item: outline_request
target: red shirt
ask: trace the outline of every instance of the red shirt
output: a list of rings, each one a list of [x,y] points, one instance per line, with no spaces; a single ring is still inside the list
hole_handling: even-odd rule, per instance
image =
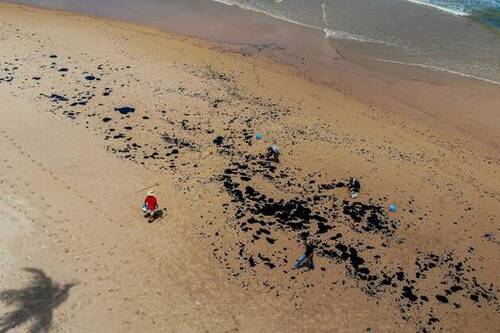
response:
[[[145,204],[149,210],[154,210],[158,208],[157,200],[156,197],[152,196],[147,196],[145,199]]]

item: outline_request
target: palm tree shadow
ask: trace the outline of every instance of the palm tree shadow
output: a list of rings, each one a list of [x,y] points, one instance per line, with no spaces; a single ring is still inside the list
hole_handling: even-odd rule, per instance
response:
[[[47,332],[52,325],[53,317],[53,311],[60,305],[67,300],[71,288],[77,284],[73,283],[62,285],[51,280],[42,270],[34,268],[24,268],[24,270],[32,274],[33,278],[29,285],[24,288],[15,290],[13,289],[0,292],[0,301],[4,303],[8,306],[14,306],[15,309],[4,314],[0,314],[0,333],[4,333],[21,325],[28,325],[28,332],[32,333]]]

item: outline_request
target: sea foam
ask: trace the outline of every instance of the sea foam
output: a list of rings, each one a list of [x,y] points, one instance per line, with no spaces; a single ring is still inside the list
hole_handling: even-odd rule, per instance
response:
[[[387,41],[377,39],[367,36],[363,36],[347,32],[341,31],[337,31],[330,29],[325,28],[324,30],[325,34],[325,37],[335,39],[340,39],[353,40],[358,42],[367,43],[373,43],[380,44],[388,46],[398,46],[398,44]]]
[[[469,16],[469,14],[461,10],[448,8],[446,7],[431,3],[426,1],[416,0],[406,0],[408,1],[416,4],[434,8],[448,13],[451,14],[459,16]]]
[[[404,62],[386,59],[377,58],[376,60],[381,62],[400,65],[414,67],[418,67],[433,71],[449,73],[449,74],[456,75],[470,79],[477,80],[489,83],[496,85],[500,85],[500,82],[488,79],[473,75],[451,70],[436,66],[417,63]]]

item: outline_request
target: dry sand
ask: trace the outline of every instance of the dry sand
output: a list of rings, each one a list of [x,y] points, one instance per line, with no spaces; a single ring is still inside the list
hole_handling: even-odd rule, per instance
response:
[[[418,110],[390,110],[349,93],[303,79],[294,69],[259,58],[225,53],[204,42],[126,23],[0,3],[0,241],[1,330],[20,324],[12,331],[97,332],[347,332],[456,331],[497,332],[500,325],[498,296],[500,171],[498,115],[489,106],[500,94],[497,88],[480,88],[491,93],[491,100],[475,104],[482,119],[470,127],[462,116],[444,121],[454,111],[447,98],[431,100],[433,84],[412,80],[394,84],[402,95],[414,95],[424,107]],[[165,214],[162,219],[148,225],[139,212],[145,188],[154,185]],[[303,249],[302,238],[318,240],[314,271],[291,269]],[[464,93],[477,84],[461,80],[434,88],[458,92],[455,103],[473,105]],[[341,184],[349,176],[357,176],[363,185],[360,197],[353,202]],[[267,163],[260,155],[270,143],[277,143],[283,152],[280,164]],[[393,202],[399,205],[398,213],[389,213],[386,207]],[[134,112],[123,115],[114,108],[131,107]],[[264,134],[262,142],[253,140],[256,131]],[[434,105],[436,113],[428,112],[429,105]]]

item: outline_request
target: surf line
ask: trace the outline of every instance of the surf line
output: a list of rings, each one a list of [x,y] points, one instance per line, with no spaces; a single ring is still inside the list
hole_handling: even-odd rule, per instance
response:
[[[267,11],[255,8],[241,4],[237,3],[233,3],[226,0],[214,0],[212,1],[217,2],[236,7],[241,9],[258,13],[277,19],[283,21],[293,24],[301,26],[315,30],[322,31],[320,27],[312,25],[291,19],[287,17],[271,13]]]
[[[443,11],[449,14],[452,14],[458,16],[469,16],[469,14],[459,10],[456,10],[437,5],[425,1],[417,0],[406,0],[412,3],[424,6],[429,7]]]
[[[496,85],[500,85],[500,82],[468,74],[450,70],[435,66],[416,63],[411,63],[403,62],[392,60],[379,58],[375,58],[375,60],[386,63],[389,63],[410,66],[423,68],[440,72],[443,72],[468,78],[476,80],[482,81]]]

